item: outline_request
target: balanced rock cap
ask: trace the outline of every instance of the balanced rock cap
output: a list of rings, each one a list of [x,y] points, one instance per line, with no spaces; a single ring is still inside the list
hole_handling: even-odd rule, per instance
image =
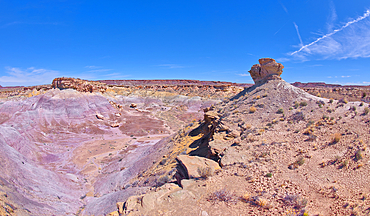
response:
[[[251,76],[255,83],[256,84],[262,84],[268,81],[269,80],[281,80],[280,74],[281,75],[282,74],[282,70],[284,67],[281,63],[277,63],[274,59],[270,58],[262,58],[258,60],[260,64],[256,64],[252,66],[251,70],[249,72]]]

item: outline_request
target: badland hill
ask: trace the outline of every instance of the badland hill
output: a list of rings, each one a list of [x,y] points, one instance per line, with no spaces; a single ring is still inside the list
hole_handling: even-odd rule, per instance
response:
[[[267,57],[249,70],[256,85],[244,85],[231,83],[178,80],[174,81],[128,81],[122,80],[90,81],[68,78],[56,78],[51,85],[2,90],[0,137],[1,150],[0,203],[0,213],[6,215],[225,215],[367,215],[370,208],[369,167],[370,119],[367,87],[315,86],[296,83],[300,89],[281,80],[282,65]]]

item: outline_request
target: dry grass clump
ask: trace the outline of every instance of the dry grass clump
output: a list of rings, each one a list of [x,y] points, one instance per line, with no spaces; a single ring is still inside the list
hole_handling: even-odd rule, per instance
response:
[[[283,108],[279,108],[277,112],[279,114],[283,114],[284,113],[284,109]]]
[[[272,173],[268,173],[264,176],[270,178],[272,177]]]
[[[362,153],[362,152],[363,151],[360,150],[356,151],[355,156],[355,160],[358,161],[362,159],[363,158]]]
[[[296,108],[296,110],[299,106],[299,104],[296,100],[294,103],[294,108]]]
[[[266,208],[268,207],[268,200],[263,198],[258,198],[255,202],[255,204],[261,207]]]
[[[197,169],[199,176],[200,174],[201,178],[206,179],[211,176],[213,175],[213,171],[211,167],[198,167],[198,171]]]
[[[300,166],[301,166],[305,163],[305,159],[303,157],[299,157],[294,163],[290,164],[288,168],[290,169],[294,169],[292,170],[296,169]]]
[[[296,209],[300,210],[306,207],[307,203],[308,203],[307,199],[304,198],[299,195],[286,195],[283,200],[285,204],[292,206]]]
[[[333,143],[338,143],[339,142],[341,138],[341,134],[340,133],[336,133],[334,134]]]
[[[288,120],[294,122],[298,122],[304,120],[305,120],[305,116],[304,116],[303,112],[297,112],[295,113],[288,118]]]
[[[348,160],[345,160],[341,162],[339,167],[340,169],[344,168],[348,168],[348,162],[349,164]]]
[[[237,201],[237,199],[235,199],[235,195],[232,193],[224,189],[218,191],[216,191],[211,194],[207,199],[207,201],[214,202],[214,203],[217,202],[234,203],[238,202]]]
[[[370,111],[370,109],[367,107],[365,107],[364,110],[364,115],[368,115]]]
[[[307,106],[307,102],[306,101],[302,101],[302,103],[301,101],[299,105],[302,106],[300,107]]]
[[[256,107],[252,106],[251,108],[250,106],[249,112],[252,113],[256,112],[257,108],[256,110]]]

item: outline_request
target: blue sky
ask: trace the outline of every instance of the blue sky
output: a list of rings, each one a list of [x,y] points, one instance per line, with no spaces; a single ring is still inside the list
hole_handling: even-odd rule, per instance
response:
[[[247,83],[253,83],[248,71],[252,65],[258,63],[258,58],[269,57],[274,58],[285,66],[282,78],[289,82],[323,82],[332,83],[370,85],[370,0],[345,1],[323,0],[292,0],[250,1],[241,0],[221,1],[216,0],[210,1],[161,1],[123,0],[119,1],[69,0],[35,0],[31,1],[13,0],[0,0],[0,86],[21,85],[25,86],[51,83],[53,78],[64,76],[95,80],[102,79],[185,79],[214,80]]]

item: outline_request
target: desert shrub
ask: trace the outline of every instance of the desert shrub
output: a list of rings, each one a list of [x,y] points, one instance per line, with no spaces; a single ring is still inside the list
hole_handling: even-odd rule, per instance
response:
[[[356,111],[357,110],[356,106],[352,106],[351,109],[352,111]]]
[[[289,195],[289,194],[285,196],[283,200],[287,205],[290,205],[297,209],[302,209],[306,206],[308,202],[307,199],[304,198],[299,195]]]
[[[360,106],[363,106],[365,104],[362,102],[361,101]]]
[[[305,140],[308,141],[315,141],[317,138],[317,136],[312,134],[309,134],[307,139]]]
[[[211,176],[213,175],[213,171],[211,167],[198,167],[198,171],[197,169],[199,176],[200,174],[201,178],[206,179]]]
[[[311,120],[307,122],[309,123],[306,124],[306,127],[309,127],[315,123],[315,121]]]
[[[257,108],[256,110],[256,107],[252,106],[251,108],[250,106],[249,112],[252,113],[256,112]]]
[[[294,113],[294,114],[290,116],[288,120],[295,122],[303,121],[305,118],[303,112],[298,112]]]
[[[283,114],[284,113],[284,109],[283,108],[279,108],[277,112],[279,114]]]
[[[216,191],[211,194],[208,198],[207,200],[213,202],[221,202],[230,203],[234,203],[237,201],[234,197],[234,194],[224,189],[221,190],[217,191]]]
[[[356,151],[355,156],[355,160],[358,161],[362,159],[363,158],[362,153],[362,152],[363,151],[360,150]]]
[[[251,198],[251,194],[248,192],[245,193],[240,197],[241,201],[245,202],[249,202]]]
[[[263,198],[258,197],[257,200],[256,198],[254,203],[259,206],[264,208],[268,207],[268,200]]]
[[[268,173],[264,176],[267,177],[271,178],[272,177],[272,173]]]
[[[306,130],[302,133],[306,135],[311,135],[314,131],[315,129],[313,127],[310,127],[306,128]]]
[[[302,157],[300,157],[296,162],[299,166],[303,165],[305,163],[305,159]]]
[[[325,105],[325,102],[320,100],[320,101],[315,102],[320,106],[320,104],[322,108],[322,105]]]
[[[266,92],[263,96],[263,97],[267,97],[268,96]]]
[[[346,104],[348,103],[348,100],[345,98],[341,101]]]
[[[367,106],[364,110],[364,115],[365,115],[369,114],[370,110]]]
[[[332,98],[330,98],[329,103],[333,103],[334,99]]]
[[[362,96],[364,99],[367,95],[364,91]]]
[[[307,102],[306,101],[302,101],[302,103],[301,101],[299,105],[303,107],[303,106],[307,106]]]
[[[293,110],[292,106],[291,108],[290,106],[289,110]]]
[[[302,157],[299,158],[293,163],[288,166],[288,168],[293,170],[298,168],[298,167],[303,165],[305,163],[305,159]]]
[[[344,168],[348,168],[348,160],[345,160],[341,162],[339,168],[342,168],[340,169]]]
[[[297,108],[299,107],[299,104],[296,100],[294,103],[294,107]]]
[[[336,133],[334,134],[333,143],[338,143],[339,142],[341,138],[341,134],[340,133]]]
[[[315,96],[320,97],[321,97],[321,94],[319,93]]]
[[[255,99],[260,99],[262,97],[259,95],[255,97],[257,98]]]

